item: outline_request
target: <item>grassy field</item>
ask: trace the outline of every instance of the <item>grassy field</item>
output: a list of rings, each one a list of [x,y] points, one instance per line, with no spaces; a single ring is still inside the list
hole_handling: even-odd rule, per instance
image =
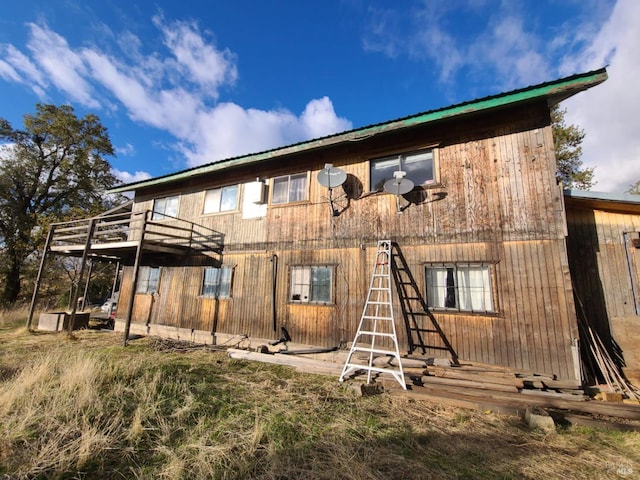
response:
[[[150,338],[133,339],[128,347],[121,347],[121,337],[113,332],[82,331],[69,338],[64,334],[26,332],[23,312],[5,313],[0,318],[0,478],[96,478],[117,479],[188,478],[241,479],[439,479],[638,478],[640,474],[640,434],[572,427],[551,432],[532,431],[518,418],[452,408],[385,394],[363,398],[333,377],[303,375],[288,368],[229,359],[225,353],[198,348],[176,349],[169,343]]]

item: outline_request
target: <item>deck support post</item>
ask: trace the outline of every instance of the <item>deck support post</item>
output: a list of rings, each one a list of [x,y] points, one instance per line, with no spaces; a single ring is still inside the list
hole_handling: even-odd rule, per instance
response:
[[[123,337],[123,346],[127,346],[128,343],[134,304],[140,265],[141,256],[143,248],[144,240],[147,224],[147,219],[149,212],[147,211],[144,216],[141,231],[141,237],[137,246],[133,270],[133,277],[131,287],[131,292],[128,301],[124,332]]]
[[[36,301],[38,296],[41,279],[44,271],[44,267],[47,255],[48,254],[53,234],[54,226],[52,223],[49,228],[44,248],[42,257],[37,275],[34,286],[34,290],[32,296],[26,326],[27,330],[30,330],[31,328]]]
[[[77,310],[77,302],[79,295],[79,288],[82,281],[84,272],[89,252],[92,243],[96,220],[95,218],[91,218],[89,222],[85,244],[82,257],[78,280],[73,290],[71,310],[71,313],[67,330],[68,335],[71,336],[74,327]]]

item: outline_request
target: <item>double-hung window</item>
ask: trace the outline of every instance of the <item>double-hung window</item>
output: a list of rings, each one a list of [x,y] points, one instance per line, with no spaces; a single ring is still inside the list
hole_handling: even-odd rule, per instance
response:
[[[238,185],[229,186],[215,189],[207,190],[205,196],[203,212],[205,214],[232,211],[236,210],[238,205]]]
[[[204,271],[201,291],[201,295],[205,297],[218,298],[231,298],[231,285],[233,269],[229,267],[223,267],[219,268],[213,267],[206,267]]]
[[[271,200],[271,204],[282,204],[303,201],[307,199],[307,173],[303,173],[299,174],[281,176],[273,178],[273,190]]]
[[[434,153],[432,149],[407,153],[370,160],[370,191],[382,191],[385,182],[394,178],[394,171],[403,170],[406,174],[405,178],[411,180],[415,186],[423,186],[434,182]]]
[[[177,217],[178,215],[179,196],[170,196],[168,197],[160,198],[154,200],[153,209],[152,220],[160,220],[169,217]]]
[[[159,284],[160,272],[160,268],[156,267],[142,266],[139,270],[138,278],[137,282],[136,293],[143,293],[150,294],[157,293]]]
[[[333,267],[329,266],[295,266],[291,268],[290,301],[294,303],[332,303],[333,274]]]
[[[429,264],[425,268],[427,303],[431,309],[437,309],[476,312],[494,312],[491,282],[491,270],[489,265],[481,263],[457,263],[455,264]]]

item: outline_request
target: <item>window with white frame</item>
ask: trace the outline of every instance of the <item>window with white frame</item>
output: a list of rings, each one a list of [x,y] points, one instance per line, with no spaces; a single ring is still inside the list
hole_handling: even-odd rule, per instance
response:
[[[168,196],[170,197],[159,198],[154,200],[153,209],[152,220],[160,220],[169,217],[177,217],[178,215],[179,196]]]
[[[238,185],[229,186],[215,189],[207,190],[205,194],[203,213],[205,214],[222,212],[233,211],[237,209],[238,203]]]
[[[491,270],[489,265],[481,263],[458,263],[454,264],[431,264],[425,266],[425,271],[427,295],[427,304],[432,309],[440,309],[475,312],[494,312],[494,304],[492,296],[491,275]]]
[[[329,266],[295,266],[291,268],[290,301],[296,303],[332,303],[333,272],[333,267]]]
[[[273,178],[273,187],[271,199],[271,204],[282,204],[303,201],[307,199],[307,173],[303,173],[299,174],[281,176]]]
[[[142,266],[139,270],[136,291],[136,293],[145,293],[150,294],[157,293],[158,291],[160,272],[160,268],[156,267]]]
[[[201,291],[201,295],[205,297],[218,298],[231,298],[231,285],[233,270],[231,267],[206,267],[204,271]]]
[[[432,149],[406,153],[397,155],[374,159],[370,160],[370,191],[382,191],[385,182],[394,178],[394,172],[400,170],[406,172],[405,178],[411,180],[415,186],[423,186],[434,182],[434,153]]]

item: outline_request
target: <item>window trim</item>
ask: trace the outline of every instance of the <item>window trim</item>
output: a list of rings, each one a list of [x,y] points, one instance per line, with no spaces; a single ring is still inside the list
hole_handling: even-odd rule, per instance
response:
[[[295,264],[289,266],[288,304],[296,305],[330,306],[335,305],[335,296],[336,292],[335,285],[335,277],[336,265],[330,264]],[[312,270],[315,268],[324,268],[328,269],[330,273],[329,286],[330,290],[329,295],[329,300],[325,301],[306,300],[307,301],[301,299],[297,300],[293,298],[294,280],[293,275],[294,269],[308,269],[309,273],[309,285],[308,283],[309,296],[313,293]]]
[[[429,310],[433,311],[446,313],[482,315],[494,316],[499,314],[499,311],[496,292],[496,285],[495,262],[487,261],[456,261],[452,262],[427,262],[423,264],[424,288],[425,301]],[[458,267],[477,267],[486,268],[488,285],[483,285],[483,291],[488,292],[490,304],[490,309],[464,309],[460,307],[460,288],[458,284]],[[456,294],[456,307],[447,307],[433,306],[429,303],[430,293],[430,283],[428,271],[431,268],[454,268],[454,286]]]
[[[152,211],[151,220],[155,221],[162,220],[170,220],[177,219],[179,214],[180,204],[180,194],[176,195],[169,195],[162,197],[154,198],[152,207]],[[157,201],[162,200],[173,199],[171,198],[175,198],[177,203],[176,208],[176,216],[171,215],[167,215],[166,213],[156,212],[156,205]],[[164,211],[166,212],[166,207]]]
[[[384,189],[376,190],[372,184],[372,177],[371,172],[374,163],[379,161],[390,160],[416,154],[421,154],[427,152],[431,152],[432,156],[432,180],[425,182],[420,185],[415,185],[415,187],[424,189],[433,187],[439,185],[439,165],[438,144],[436,144],[415,149],[398,152],[393,152],[380,156],[369,158],[368,165],[368,189],[369,193],[377,193],[384,192]]]
[[[202,268],[202,273],[200,285],[200,290],[199,297],[204,298],[220,300],[228,300],[232,298],[232,291],[235,267],[228,266],[215,267],[210,266]],[[213,269],[220,270],[221,274],[219,275],[217,284],[211,284],[216,288],[216,293],[212,295],[204,293],[205,282],[206,278],[206,271],[209,269]],[[229,271],[228,292],[223,296],[220,295],[220,287],[224,283],[220,281],[222,278],[222,271]]]
[[[221,187],[211,188],[206,189],[203,193],[202,202],[202,215],[213,215],[233,213],[240,211],[240,206],[241,188],[240,184],[233,184],[231,185],[226,185]],[[219,190],[220,192],[220,205],[222,202],[222,193],[224,189],[234,188],[232,187],[236,187],[236,201],[235,208],[228,210],[222,210],[207,212],[205,211],[206,205],[207,195],[209,192]]]
[[[303,172],[281,175],[275,176],[270,179],[269,198],[269,205],[277,207],[288,205],[294,205],[299,204],[308,203],[310,198],[310,194],[309,190],[310,186],[310,171],[305,171],[307,172]],[[273,196],[275,189],[275,184],[276,180],[285,177],[289,177],[289,182],[292,176],[304,176],[305,180],[305,184],[304,193],[305,198],[301,200],[296,200],[292,201],[288,200],[286,202],[276,203],[273,202]],[[288,194],[290,197],[290,189],[288,185]]]

